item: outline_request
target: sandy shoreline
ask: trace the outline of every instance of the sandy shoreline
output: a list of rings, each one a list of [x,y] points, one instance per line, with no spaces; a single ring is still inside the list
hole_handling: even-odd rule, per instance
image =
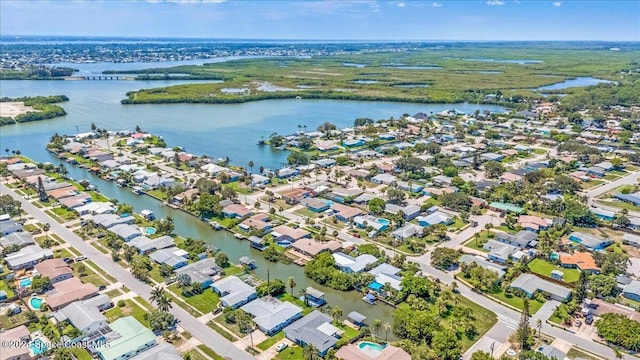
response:
[[[19,115],[24,114],[28,112],[36,112],[40,111],[28,106],[24,105],[24,102],[0,102],[0,117],[5,117],[14,118]]]

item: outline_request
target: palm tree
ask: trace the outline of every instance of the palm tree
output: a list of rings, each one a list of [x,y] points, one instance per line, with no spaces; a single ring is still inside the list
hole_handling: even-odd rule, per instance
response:
[[[6,151],[7,157],[8,157],[10,150],[11,149],[5,148],[5,153]]]
[[[300,289],[300,296],[304,297],[303,298],[304,304],[305,306],[309,306],[309,302],[308,297],[306,291],[306,289],[302,288],[304,289]]]
[[[49,223],[45,223],[43,226],[43,232],[44,230],[47,238],[48,238],[48,232],[50,229],[51,225]]]
[[[339,306],[334,306],[331,310],[331,314],[334,320],[334,321],[338,321],[343,315],[343,311],[342,310]]]
[[[313,344],[307,344],[302,348],[303,359],[308,360],[317,360],[321,359],[319,355],[318,350]]]
[[[295,287],[297,285],[293,276],[289,277],[287,282],[291,292],[291,296],[293,297],[293,290]]]
[[[391,328],[391,325],[387,322],[386,322],[382,324],[382,327],[385,331],[385,342],[388,342],[388,333]]]
[[[379,337],[379,332],[382,327],[382,322],[380,319],[376,319],[373,321],[372,328],[374,331],[375,335]]]
[[[249,161],[248,165],[250,169],[249,173],[251,176],[252,172],[252,169],[254,165],[254,162],[253,161]]]
[[[163,312],[168,312],[168,310],[172,308],[171,299],[167,295],[165,289],[158,285],[152,289],[151,294],[150,300],[158,305],[158,309]]]
[[[541,331],[542,323],[541,319],[537,319],[536,324],[536,325],[538,329],[538,337],[539,339],[541,335]]]

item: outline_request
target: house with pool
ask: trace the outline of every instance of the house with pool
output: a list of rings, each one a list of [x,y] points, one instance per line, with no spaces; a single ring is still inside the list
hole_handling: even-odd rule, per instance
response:
[[[2,341],[9,343],[28,343],[31,339],[30,333],[27,327],[22,325],[6,330],[2,333]],[[2,346],[1,359],[4,360],[27,360],[32,359],[32,355],[28,346]]]
[[[374,231],[379,232],[386,230],[390,226],[390,221],[386,219],[382,218],[377,218],[373,216],[369,215],[363,216],[356,216],[353,220],[356,225],[361,228],[364,229],[370,226]]]
[[[342,347],[335,354],[336,358],[346,360],[411,360],[411,355],[402,349],[388,344],[382,345],[372,342],[362,341],[357,343],[353,343]]]
[[[382,263],[367,273],[372,274],[376,280],[369,285],[369,289],[374,291],[379,292],[383,291],[384,286],[387,284],[392,288],[399,291],[401,290],[401,284],[402,278],[399,274],[401,269],[387,263]]]
[[[182,274],[187,274],[193,283],[199,282],[203,289],[210,287],[214,280],[214,277],[220,275],[222,272],[222,268],[217,264],[213,258],[206,258],[185,266],[174,271],[177,275]]]
[[[362,254],[356,257],[351,256],[341,252],[337,252],[332,254],[338,269],[346,273],[358,273],[363,271],[369,266],[376,263],[378,260],[376,257],[370,254]]]
[[[110,299],[107,295],[103,294],[87,300],[73,302],[52,314],[59,321],[66,321],[72,325],[84,335],[89,335],[95,333],[100,330],[109,327],[106,318],[101,311],[110,304]]]
[[[423,227],[428,227],[433,225],[440,224],[449,225],[453,223],[454,221],[452,216],[447,214],[440,211],[436,211],[426,216],[417,216],[416,219],[419,225]]]
[[[581,245],[591,251],[598,251],[604,249],[614,242],[610,239],[605,238],[598,236],[581,232],[573,232],[569,235],[568,239],[573,242],[577,245]]]
[[[52,284],[69,279],[69,278],[73,277],[73,272],[69,265],[59,258],[54,258],[45,260],[35,266],[35,269],[41,276],[49,278]]]

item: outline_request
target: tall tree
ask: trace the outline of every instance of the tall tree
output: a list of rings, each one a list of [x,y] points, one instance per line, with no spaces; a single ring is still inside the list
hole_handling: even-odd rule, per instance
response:
[[[48,195],[44,187],[42,177],[38,177],[38,192],[40,201],[45,202],[48,200]]]
[[[580,303],[584,300],[587,294],[587,290],[588,280],[587,275],[585,271],[581,271],[579,277],[578,281],[574,290],[574,298]]]
[[[529,305],[529,301],[526,297],[524,300],[522,313],[521,317],[520,322],[516,331],[516,338],[520,345],[522,351],[528,350],[530,349],[532,333],[529,323],[530,315]]]
[[[296,285],[297,285],[293,276],[290,276],[287,281],[288,285],[290,289],[291,295],[293,298],[293,291]]]

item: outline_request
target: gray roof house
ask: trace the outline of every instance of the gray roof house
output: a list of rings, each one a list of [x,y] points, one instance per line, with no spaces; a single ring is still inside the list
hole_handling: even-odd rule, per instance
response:
[[[326,329],[325,323],[331,325],[332,318],[316,310],[306,316],[290,325],[284,329],[285,335],[288,339],[301,346],[308,344],[314,345],[318,350],[320,355],[323,356],[328,352],[328,350],[334,347],[338,341],[335,333],[329,333],[334,329]]]
[[[22,247],[35,244],[35,240],[31,234],[27,232],[13,232],[0,239],[0,246],[4,249],[13,246],[17,246]]]
[[[550,359],[563,360],[566,358],[566,353],[563,352],[557,348],[549,345],[543,345],[537,350],[540,352],[545,356]]]
[[[571,290],[569,289],[538,277],[532,274],[522,274],[511,283],[510,288],[523,291],[527,296],[532,297],[535,293],[539,291],[550,296],[551,299],[559,301],[567,301],[571,296]]]
[[[387,263],[384,263],[379,265],[373,269],[368,272],[375,277],[375,282],[384,285],[388,283],[391,287],[397,290],[401,290],[401,285],[402,277],[399,275],[400,269],[394,266]]]
[[[12,220],[7,220],[9,221],[1,221],[0,224],[0,236],[6,236],[12,233],[18,232],[22,232],[22,225],[19,224]]]
[[[464,254],[460,257],[459,262],[465,264],[469,265],[475,262],[479,266],[485,269],[490,270],[498,274],[498,277],[501,278],[505,275],[505,271],[503,266],[499,264],[493,263],[482,257],[475,255]]]
[[[500,232],[496,234],[495,239],[500,242],[518,247],[523,248],[530,246],[534,246],[533,242],[537,240],[538,235],[534,232],[527,230],[522,230],[517,233],[513,235],[508,233]]]
[[[151,239],[145,236],[134,237],[127,245],[136,247],[141,254],[146,254],[153,251],[171,247],[175,245],[175,240],[171,236],[165,235],[155,239]]]
[[[242,306],[241,309],[248,313],[252,316],[253,320],[263,332],[270,336],[280,331],[285,327],[302,317],[302,309],[299,307],[289,302],[282,302],[274,298],[262,298],[254,300]]]
[[[135,356],[128,359],[129,360],[183,360],[182,356],[180,356],[175,347],[171,344],[167,342],[163,342]]]
[[[488,250],[488,259],[500,263],[505,263],[509,259],[511,255],[517,252],[519,248],[515,246],[493,240],[489,240],[483,245],[483,249]]]
[[[189,254],[184,250],[180,249],[176,247],[167,248],[155,251],[149,255],[149,258],[157,263],[161,264],[165,264],[171,266],[174,270],[187,265],[188,263],[187,258]]]
[[[16,252],[9,254],[5,258],[8,268],[12,270],[27,269],[34,267],[37,263],[44,259],[53,258],[53,252],[49,249],[43,249],[38,245],[30,245],[23,248]]]
[[[371,178],[370,180],[375,183],[382,184],[390,185],[394,183],[397,179],[394,175],[388,174],[382,173],[384,174],[379,174]]]
[[[395,204],[387,203],[384,210],[386,213],[396,214],[402,211],[404,219],[408,220],[412,220],[420,215],[421,211],[419,206],[415,205],[400,206]]]
[[[376,257],[370,254],[363,254],[356,257],[355,258],[349,255],[339,252],[332,254],[336,264],[336,267],[342,271],[348,273],[358,273],[364,271],[366,267],[378,261]]]
[[[256,299],[257,295],[255,288],[245,283],[239,278],[235,276],[229,276],[213,283],[211,286],[214,291],[220,295],[220,300],[223,306],[229,306],[236,309],[252,300]]]
[[[218,266],[213,258],[206,258],[193,263],[176,270],[176,274],[184,273],[188,275],[193,283],[198,282],[204,287],[208,287],[213,281],[213,276],[220,274],[222,272],[222,268]]]
[[[392,232],[392,236],[397,240],[405,240],[417,234],[421,234],[422,232],[422,227],[419,226],[411,223],[407,223],[407,224],[400,228]]]
[[[633,280],[632,282],[625,286],[622,295],[627,298],[631,299],[635,301],[640,301],[640,280]]]
[[[601,250],[612,244],[613,242],[612,240],[597,236],[585,233],[579,232],[572,232],[569,236],[569,240],[584,246],[590,250]]]
[[[126,242],[128,242],[137,237],[142,235],[138,227],[132,225],[126,224],[116,224],[108,229]]]
[[[56,315],[56,318],[62,320],[67,320],[84,335],[88,335],[93,333],[108,326],[106,318],[101,312],[99,308],[87,301],[76,301],[60,309]]]
[[[131,225],[135,223],[135,218],[132,216],[121,217],[121,216],[114,214],[97,214],[99,215],[87,216],[87,220],[92,220],[98,225],[108,229],[116,225],[121,224],[127,224]]]
[[[622,239],[624,244],[627,244],[636,247],[640,247],[640,236],[635,235],[627,233],[625,233]]]

